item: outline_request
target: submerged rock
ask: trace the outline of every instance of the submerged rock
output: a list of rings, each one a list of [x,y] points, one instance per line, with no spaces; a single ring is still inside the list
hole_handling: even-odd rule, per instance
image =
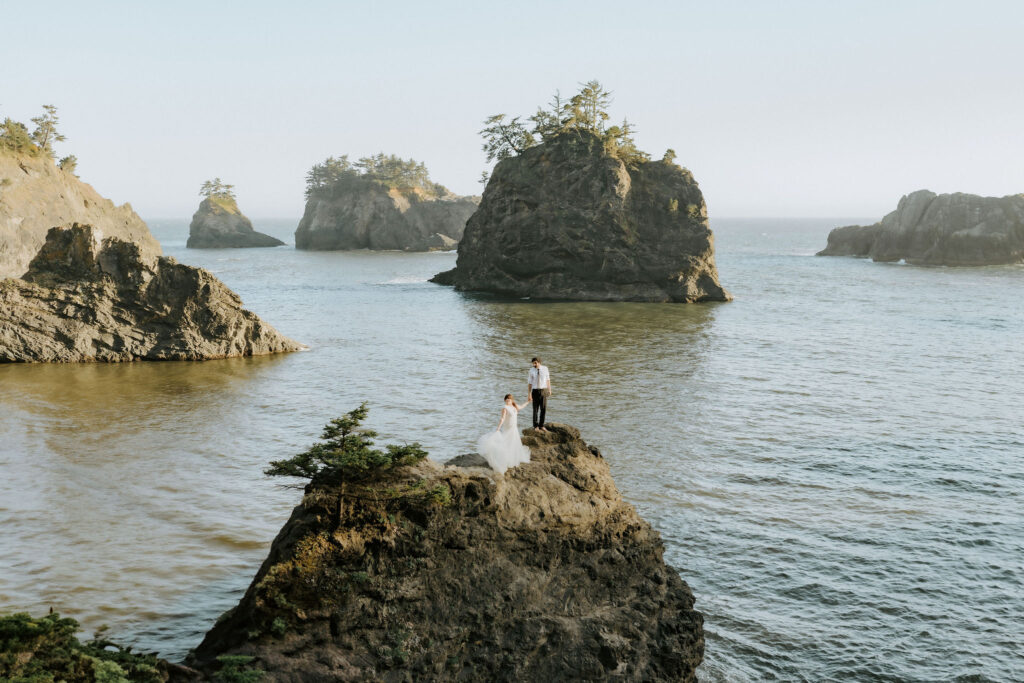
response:
[[[938,195],[927,190],[921,190],[902,197],[896,210],[888,214],[878,223],[867,226],[851,226],[836,228],[829,233],[827,247],[817,255],[870,257],[874,261],[892,262],[902,260],[915,265],[975,266],[1024,262],[1024,193],[998,198],[959,193]]]
[[[435,276],[434,282],[455,286],[457,290],[493,292],[505,296],[571,300],[679,302],[725,301],[731,298],[719,283],[704,197],[691,173],[669,161],[648,161],[629,166],[606,150],[603,141],[591,132],[565,133],[496,164],[478,210],[470,219],[459,247],[456,269]]]
[[[466,222],[477,208],[479,197],[449,195],[434,198],[416,188],[404,190],[389,187],[370,178],[355,178],[327,194],[313,194],[307,201],[304,214],[295,233],[296,248],[312,250],[353,250],[360,249],[426,251],[454,249],[462,237]]]
[[[138,244],[103,235],[98,229],[77,224],[68,229],[53,228],[22,279],[0,279],[0,362],[62,362],[157,360],[189,360],[258,355],[299,350],[302,346],[282,335],[243,307],[240,298],[206,270],[179,264],[171,258],[146,256]]]
[[[266,559],[239,605],[221,617],[189,659],[192,665],[211,671],[220,655],[249,655],[268,681],[586,680],[693,681],[704,652],[703,621],[688,585],[663,561],[662,539],[619,494],[604,459],[571,426],[548,424],[549,433],[529,431],[523,442],[531,448],[531,462],[500,475],[463,456],[464,467],[422,461],[370,483],[307,487],[305,496],[276,538]]]
[[[0,278],[22,276],[33,258],[42,246],[51,226],[67,227],[75,223],[90,224],[105,235],[136,243],[144,257],[155,257],[161,255],[161,247],[142,220],[127,203],[120,206],[101,196],[89,185],[81,181],[71,172],[59,168],[47,154],[34,156],[0,151]]]
[[[207,197],[201,203],[190,224],[190,233],[186,247],[191,248],[227,248],[272,247],[284,245],[283,241],[266,234],[255,231],[250,220],[240,211],[234,199],[215,198]]]

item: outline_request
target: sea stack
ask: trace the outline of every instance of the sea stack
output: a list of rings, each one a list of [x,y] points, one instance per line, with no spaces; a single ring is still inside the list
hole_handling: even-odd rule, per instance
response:
[[[0,362],[105,362],[147,360],[191,360],[258,355],[300,350],[301,345],[285,337],[243,307],[240,298],[208,271],[179,264],[171,258],[151,256],[137,243],[103,235],[94,227],[75,224],[69,228],[52,228],[23,277],[0,280]]]
[[[839,227],[829,233],[827,247],[817,255],[868,257],[875,261],[890,262],[904,260],[907,264],[941,266],[982,266],[1024,262],[1024,193],[1002,197],[984,197],[965,193],[936,194],[927,190],[919,190],[901,198],[895,210],[873,225]]]
[[[295,234],[296,248],[312,250],[355,250],[359,249],[425,251],[454,249],[462,237],[466,222],[477,208],[479,197],[455,195],[442,185],[432,182],[423,163],[379,154],[349,163],[347,156],[329,158],[313,167],[307,178],[306,207]]]
[[[29,263],[42,247],[50,228],[56,226],[68,227],[76,222],[93,226],[107,237],[114,237],[137,244],[143,257],[158,257],[161,253],[161,247],[144,222],[127,203],[117,206],[74,175],[74,165],[66,160],[59,167],[50,154],[25,142],[23,151],[14,151],[0,143],[0,278],[19,277],[25,273]]]
[[[191,248],[238,248],[283,246],[284,242],[269,235],[255,231],[250,220],[240,211],[234,197],[206,197],[200,204],[190,223],[190,233],[186,247]]]
[[[661,537],[621,498],[600,451],[584,442],[576,428],[549,423],[547,434],[528,430],[522,442],[531,449],[531,462],[497,475],[477,456],[463,456],[446,465],[424,459],[367,481],[307,485],[304,498],[276,538],[267,557],[240,603],[220,618],[188,661],[211,674],[221,666],[217,658],[237,654],[268,681],[512,681],[602,680],[693,681],[704,652],[703,620],[688,586],[664,561]]]
[[[498,162],[491,175],[479,208],[467,222],[455,269],[436,275],[433,281],[464,291],[479,291],[520,298],[591,301],[685,302],[726,301],[732,298],[720,285],[714,257],[714,243],[703,195],[691,172],[675,164],[668,154],[664,160],[622,159],[599,134],[588,130],[574,130],[551,135],[542,142]]]

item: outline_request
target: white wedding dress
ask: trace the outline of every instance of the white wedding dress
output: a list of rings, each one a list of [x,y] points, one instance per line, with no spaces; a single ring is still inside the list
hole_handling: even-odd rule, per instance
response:
[[[489,432],[478,439],[477,446],[478,453],[486,459],[492,469],[500,473],[505,474],[506,470],[519,464],[530,462],[530,449],[522,444],[517,423],[518,415],[517,409],[511,405],[506,405],[502,408],[505,412],[504,421],[499,430]]]

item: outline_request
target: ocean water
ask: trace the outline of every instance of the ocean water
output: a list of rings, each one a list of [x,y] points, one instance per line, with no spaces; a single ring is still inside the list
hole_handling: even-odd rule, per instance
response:
[[[503,393],[524,393],[529,358],[540,354],[553,372],[549,419],[574,425],[606,455],[621,491],[663,535],[667,561],[688,581],[706,618],[707,653],[700,677],[708,681],[815,680],[1024,681],[1024,378],[1024,267],[926,268],[815,256],[830,228],[854,220],[714,220],[720,277],[736,301],[709,305],[534,303],[465,295],[426,282],[432,274],[452,267],[455,254],[313,253],[291,249],[186,250],[187,220],[149,221],[168,255],[215,272],[267,321],[311,349],[277,357],[189,363],[0,367],[0,612],[57,610],[80,620],[88,631],[106,623],[115,638],[178,660],[242,594],[299,495],[261,476],[266,462],[296,453],[315,441],[324,422],[368,400],[369,424],[387,441],[420,441],[437,460],[463,453],[496,421]],[[290,241],[296,221],[256,221],[256,228]]]

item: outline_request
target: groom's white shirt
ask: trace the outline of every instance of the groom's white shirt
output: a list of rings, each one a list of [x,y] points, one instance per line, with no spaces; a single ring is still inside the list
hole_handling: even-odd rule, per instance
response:
[[[529,370],[528,383],[533,389],[543,389],[550,388],[550,376],[548,368],[541,364],[539,368],[532,368]]]

